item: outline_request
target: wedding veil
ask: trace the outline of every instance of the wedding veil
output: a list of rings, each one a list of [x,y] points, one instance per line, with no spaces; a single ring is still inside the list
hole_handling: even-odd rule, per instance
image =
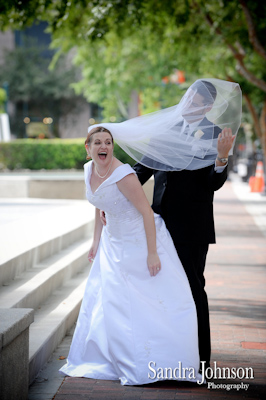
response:
[[[88,131],[98,126],[103,126],[111,132],[117,144],[136,161],[152,169],[168,171],[188,169],[193,170],[203,168],[214,163],[217,155],[217,138],[223,127],[231,128],[233,135],[237,134],[241,121],[242,99],[240,86],[236,83],[215,79],[199,79],[190,86],[182,98],[179,104],[156,112],[130,119],[120,123],[103,123],[91,126]],[[233,146],[229,154],[233,153]]]

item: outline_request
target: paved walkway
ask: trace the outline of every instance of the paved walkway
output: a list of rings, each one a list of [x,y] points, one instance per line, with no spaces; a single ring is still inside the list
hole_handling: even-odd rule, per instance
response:
[[[160,383],[143,386],[123,387],[116,381],[103,381],[79,378],[62,378],[56,372],[66,361],[59,359],[67,356],[71,339],[72,331],[64,340],[30,389],[29,400],[94,400],[98,399],[111,400],[202,399],[266,399],[266,327],[265,323],[266,305],[266,223],[266,198],[258,194],[249,193],[247,184],[229,181],[216,195],[215,204],[215,215],[217,238],[217,244],[210,246],[206,271],[207,291],[209,299],[211,324],[212,348],[212,370],[217,369],[217,377],[219,373],[218,368],[229,368],[232,374],[235,367],[239,379],[227,378],[227,374],[221,379],[210,378],[206,387],[187,383],[169,382]],[[247,375],[247,367],[253,373],[254,379]]]

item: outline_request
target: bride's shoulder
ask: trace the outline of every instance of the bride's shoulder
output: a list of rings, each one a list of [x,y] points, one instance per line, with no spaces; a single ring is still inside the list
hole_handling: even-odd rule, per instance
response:
[[[117,159],[115,159],[114,166],[114,171],[113,171],[116,178],[120,180],[121,179],[124,177],[125,177],[130,174],[135,174],[135,172],[133,168],[128,164],[125,164],[120,161]]]
[[[92,163],[92,160],[89,161],[83,165],[83,166],[85,170],[91,167]]]
[[[85,163],[83,167],[84,167],[84,176],[86,185],[90,184],[89,183],[90,176],[91,174],[91,170],[92,160],[91,160],[86,163]]]

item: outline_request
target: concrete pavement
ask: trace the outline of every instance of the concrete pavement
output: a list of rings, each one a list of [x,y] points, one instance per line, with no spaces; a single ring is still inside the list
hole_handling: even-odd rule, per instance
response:
[[[266,282],[266,198],[258,194],[249,192],[248,185],[236,179],[233,174],[230,179],[221,190],[217,192],[215,200],[215,215],[217,239],[217,244],[210,246],[206,270],[206,289],[209,297],[212,343],[212,359],[211,366],[213,371],[218,368],[236,368],[239,378],[234,379],[225,377],[220,379],[210,378],[206,387],[186,383],[170,382],[152,384],[144,386],[124,387],[117,381],[101,381],[79,378],[63,378],[56,372],[65,362],[71,341],[73,330],[63,341],[30,388],[29,395],[29,400],[40,400],[117,399],[134,400],[141,399],[211,399],[215,398],[224,399],[264,399],[266,395],[266,328],[265,324],[266,298],[265,294]],[[250,379],[250,373],[254,375],[254,379]]]

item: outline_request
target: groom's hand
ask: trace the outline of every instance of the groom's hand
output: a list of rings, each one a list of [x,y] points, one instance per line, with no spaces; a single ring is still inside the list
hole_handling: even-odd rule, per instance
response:
[[[224,128],[220,134],[218,136],[217,149],[219,158],[228,158],[228,155],[231,148],[234,142],[235,136],[236,135],[232,135],[232,130],[229,128]],[[225,165],[216,160],[217,165]]]

